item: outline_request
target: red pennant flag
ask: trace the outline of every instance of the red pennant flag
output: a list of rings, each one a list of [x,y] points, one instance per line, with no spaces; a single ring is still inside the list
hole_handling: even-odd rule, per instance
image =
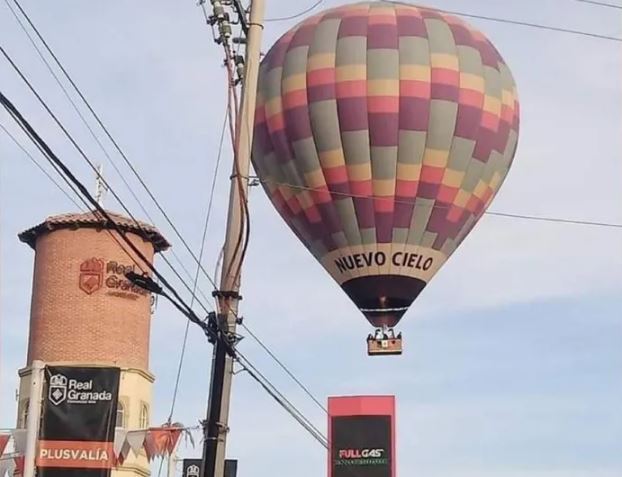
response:
[[[4,435],[0,435],[0,457],[2,457],[2,456],[10,438],[10,435],[8,434]]]
[[[24,456],[16,456],[18,457],[14,457],[15,467],[14,475],[23,475],[24,469]]]
[[[151,436],[150,443],[153,447],[152,451],[154,456],[162,456],[167,452],[170,438],[168,430],[164,429],[150,429],[149,433]]]
[[[174,427],[170,428],[162,427],[160,428],[150,428],[144,440],[144,448],[149,460],[151,460],[155,457],[169,455],[173,452],[180,438],[183,429]]]
[[[154,445],[151,431],[147,431],[143,445],[148,461],[150,461],[155,457],[156,451],[155,445]]]
[[[182,429],[174,428],[170,428],[169,431],[168,454],[172,454],[176,446],[181,435]]]
[[[123,454],[119,454],[119,455],[115,457],[115,467],[117,467],[122,466],[125,460],[125,456]]]

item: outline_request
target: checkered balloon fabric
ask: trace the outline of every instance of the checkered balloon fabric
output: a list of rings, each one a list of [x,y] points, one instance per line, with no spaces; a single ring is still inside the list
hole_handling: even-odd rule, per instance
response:
[[[260,70],[253,147],[253,165],[272,203],[293,231],[374,325],[394,326],[421,291],[475,225],[504,181],[513,159],[518,141],[519,109],[514,79],[499,53],[484,35],[457,18],[434,10],[391,2],[365,2],[331,9],[303,21],[280,38],[264,57]]]

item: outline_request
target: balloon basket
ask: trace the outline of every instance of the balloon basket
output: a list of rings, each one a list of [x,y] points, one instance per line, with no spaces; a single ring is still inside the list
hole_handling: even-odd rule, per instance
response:
[[[402,337],[400,332],[397,337],[392,329],[382,330],[384,329],[378,329],[374,335],[370,334],[367,338],[367,351],[369,356],[386,355],[402,355]]]

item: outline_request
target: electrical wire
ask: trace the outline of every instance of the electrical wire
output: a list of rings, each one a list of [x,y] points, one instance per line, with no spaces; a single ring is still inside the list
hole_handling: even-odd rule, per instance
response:
[[[286,373],[311,399],[320,409],[326,413],[328,412],[325,406],[319,402],[319,401],[311,392],[286,366],[271,350],[253,331],[248,328],[246,324],[242,323],[241,326],[264,350]]]
[[[14,0],[15,3],[48,51],[72,86],[76,91],[89,110],[126,162],[150,196],[182,242],[193,257],[197,264],[197,268],[202,270],[215,289],[218,289],[214,280],[201,265],[201,257],[197,258],[192,251],[173,223],[149,189],[129,160],[120,148],[88,101],[79,89],[41,34],[18,2]],[[115,169],[143,211],[152,222],[154,221],[116,166],[114,162],[101,143],[76,105],[58,77],[54,74],[53,70],[22,23],[21,23],[8,3],[7,3],[22,28],[25,32],[41,58],[61,88],[87,128]],[[55,119],[57,123],[74,144],[94,170],[95,169],[93,165],[85,156],[77,145],[62,126],[28,81],[3,48],[3,53],[7,59],[37,97],[51,116]],[[181,277],[175,268],[165,256],[161,256],[165,262],[177,276],[180,281],[190,293],[192,298],[192,305],[196,299],[196,285],[191,289]],[[241,193],[243,210],[241,217],[245,220],[247,225],[246,230],[248,230],[249,215],[246,195]],[[177,255],[172,251],[173,255],[186,273],[191,278],[190,274]],[[136,262],[128,252],[114,236],[111,232],[111,235],[128,256]],[[300,385],[305,393],[311,395],[307,387],[303,386],[300,380],[295,378],[296,383]],[[116,193],[112,190],[114,196],[130,216],[129,210],[124,206]],[[292,372],[286,369],[281,361],[277,359],[277,363],[292,377],[294,377]],[[246,234],[242,257],[246,252],[249,236]],[[202,308],[207,313],[211,312],[202,302],[197,301]],[[237,100],[234,89],[232,92],[235,103],[237,107]],[[230,86],[233,83],[231,71],[228,67],[230,76]],[[241,189],[241,178],[238,177],[238,185]],[[263,348],[267,350],[266,345],[258,341]],[[137,225],[141,227],[137,220],[132,216]],[[110,185],[105,181],[103,181],[109,189]],[[199,290],[203,297],[207,299],[201,290]],[[242,263],[240,259],[238,272]],[[270,352],[270,355],[275,358],[274,353]],[[316,398],[312,397],[315,402],[318,402]],[[240,236],[238,243],[243,239]],[[233,117],[230,110],[230,118]],[[230,60],[228,66],[232,65]],[[253,333],[248,328],[249,333]],[[137,262],[138,267],[142,269]],[[237,313],[233,313],[237,317]]]
[[[234,173],[240,197],[240,231],[226,275],[231,274],[231,266],[238,261],[237,268],[232,276],[236,277],[240,275],[242,264],[248,247],[250,236],[250,216],[248,208],[248,194],[244,189],[242,182],[245,178],[241,176],[237,153],[241,127],[248,127],[245,121],[242,126],[243,118],[239,118],[235,122],[230,112],[229,119],[230,132],[234,154]],[[260,346],[313,401],[326,413],[326,409],[310,391],[284,364],[250,328],[242,322],[242,326]],[[228,40],[225,38],[222,43],[225,54],[225,65],[227,70],[229,90],[227,107],[231,113],[232,102],[233,108],[237,113],[239,106],[235,85],[233,68],[235,63]],[[207,12],[203,4],[203,14],[208,20]],[[238,317],[235,310],[231,310],[236,318]]]
[[[389,201],[396,204],[412,205],[416,205],[420,207],[429,207],[437,209],[450,209],[455,206],[448,204],[438,204],[436,203],[428,205],[418,204],[417,201],[396,199],[389,197],[367,196],[368,195],[347,193],[329,189],[322,189],[299,185],[289,183],[258,178],[257,176],[249,176],[249,178],[255,179],[264,184],[270,184],[284,187],[296,190],[303,190],[313,192],[327,192],[335,196],[363,199],[378,201]],[[622,223],[604,222],[585,220],[571,219],[520,214],[490,211],[484,211],[483,214],[487,215],[518,219],[549,222],[602,227],[621,229]]]
[[[11,6],[8,0],[4,1],[37,52],[40,58],[59,86],[77,114],[92,136],[123,183],[148,219],[152,223],[156,223],[134,190],[116,164],[83,115],[43,54],[32,37]],[[138,172],[129,161],[98,116],[90,104],[32,21],[17,0],[14,2],[48,52],[95,119],[130,167],[148,193],[149,189]],[[171,253],[188,278],[192,280],[192,275],[174,250]],[[177,233],[177,230],[156,200],[152,197],[158,207]],[[200,291],[204,299],[209,300],[201,290]],[[189,248],[182,237],[182,241],[188,250]]]
[[[545,219],[533,217],[528,217],[520,216],[520,218],[531,218],[537,220],[547,220]],[[500,215],[509,216],[512,214],[500,214],[500,213],[496,215]],[[490,18],[486,18],[484,19],[488,19]],[[490,214],[494,214],[496,213],[492,213]],[[212,280],[212,284],[214,284]],[[200,260],[199,263],[200,265]],[[572,222],[571,220],[570,222]],[[193,296],[194,298],[194,295]]]
[[[17,0],[13,0],[16,5],[48,52],[87,108],[132,172],[155,205],[186,249],[215,289],[218,288],[215,281],[203,267],[198,259],[167,213],[165,211],[137,170],[111,134],[91,105],[60,61],[38,29]],[[182,269],[191,280],[193,276],[187,269],[173,250],[172,252],[173,257],[177,259]],[[151,222],[156,223],[144,208],[139,200],[135,197],[141,207]],[[132,188],[126,183],[122,174],[122,179],[130,191],[133,192]],[[18,69],[16,69],[24,81],[27,81]],[[104,179],[104,184],[108,186],[107,182]],[[118,196],[113,194],[118,201]],[[9,59],[10,62],[16,67],[13,62]],[[2,51],[7,56],[6,52]]]
[[[222,127],[217,158],[213,174],[206,214],[203,226],[203,230],[199,255],[199,261],[201,261],[203,256],[206,240],[207,232],[211,215],[216,183],[218,175],[222,154],[226,129],[227,120],[230,112],[227,109]],[[172,401],[168,422],[171,422],[175,408],[184,360],[188,337],[190,321],[187,321],[186,323],[180,355]],[[192,307],[195,300],[195,295],[198,283],[200,268],[197,266],[193,284],[193,294],[190,305]]]
[[[249,375],[262,386],[266,392],[270,395],[300,424],[321,444],[326,448],[328,447],[326,437],[313,425],[309,419],[305,417],[303,413],[296,408],[285,396],[276,389],[266,377],[241,354],[237,352],[236,360]]]
[[[594,38],[604,40],[618,42],[622,42],[622,38],[601,34],[588,32],[566,28],[539,24],[535,23],[508,19],[468,13],[463,12],[433,8],[435,10],[444,13],[482,20],[528,27],[556,32],[576,35]],[[394,3],[405,3],[403,2],[391,2]],[[424,9],[429,7],[420,7]]]
[[[149,261],[125,235],[123,228],[114,221],[109,215],[90,194],[86,188],[58,158],[14,106],[2,92],[0,92],[0,102],[5,109],[18,125],[39,148],[46,159],[52,164],[56,165],[62,174],[68,178],[74,185],[83,199],[85,196],[97,212],[110,223],[118,234],[123,237],[134,253],[143,260],[146,265],[153,267]]]
[[[36,95],[39,100],[44,107],[53,118],[61,129],[70,140],[74,146],[89,163],[93,168],[93,166],[85,155],[81,149],[58,120],[38,94],[36,92],[32,86],[12,60],[8,55],[4,49],[2,49],[2,52],[7,59],[22,78],[30,88],[32,92]],[[176,297],[177,301],[173,300],[169,297],[171,300],[180,311],[186,311],[186,314],[190,314],[188,313],[191,312],[191,308],[183,302],[177,293],[168,283],[146,259],[143,255],[142,258],[146,265],[148,265],[160,280],[173,294]],[[274,391],[270,393],[279,402],[291,413],[292,409],[291,403],[289,403],[281,394],[281,398],[280,398],[274,394],[275,387],[272,387]],[[245,369],[265,388],[263,389],[269,390],[266,383],[267,382],[262,383],[261,379],[249,369],[253,366],[246,359],[245,364]],[[118,227],[111,218],[107,214],[102,208],[99,212],[106,217],[109,222],[113,223],[118,232],[124,240],[127,240],[124,233]],[[104,179],[103,182],[113,194],[119,203],[123,206],[127,213],[131,216],[132,214],[129,212],[120,199],[114,192],[110,186]],[[138,252],[138,255],[141,256],[140,252],[132,246],[131,242],[128,240],[128,244],[133,248],[135,253]],[[32,139],[41,139],[35,135]],[[88,193],[84,187],[82,192]],[[298,416],[297,420],[304,424]],[[19,116],[14,116],[14,119],[19,119]],[[180,281],[185,284],[180,276]],[[193,294],[193,299],[197,297]],[[8,105],[3,103],[6,108]],[[69,171],[65,170],[64,172],[66,173]],[[94,204],[97,208],[98,204]],[[198,263],[200,267],[200,259]],[[75,108],[75,103],[72,102]],[[248,205],[244,204],[245,208]],[[49,150],[46,152],[51,153]],[[151,198],[155,201],[154,197]],[[136,219],[133,220],[137,223]],[[52,159],[55,156],[51,156]],[[58,78],[54,75],[57,80]],[[89,128],[91,132],[93,131]],[[291,414],[295,416],[296,418],[295,414]],[[286,406],[289,404],[289,407]],[[97,142],[101,145],[101,143]],[[246,202],[245,200],[242,202]]]
[[[580,3],[583,3],[595,5],[609,8],[618,9],[622,10],[622,6],[614,4],[608,3],[592,0],[573,0]]]
[[[82,196],[79,191],[75,188],[74,184],[69,181],[55,163],[49,161],[55,170],[77,196],[89,212],[93,213],[89,206],[89,204]],[[142,265],[136,259],[123,245],[112,231],[107,228],[105,230],[121,249],[140,270],[142,274],[146,272]],[[36,146],[43,156],[47,158],[47,154],[41,145],[37,142],[35,137],[25,128],[20,125],[21,129]],[[16,141],[19,147],[23,150],[26,149]],[[76,204],[83,213],[84,209],[77,204]],[[105,224],[105,220],[101,223]],[[13,116],[14,119],[17,119]]]
[[[55,163],[66,177],[73,182],[82,195],[98,213],[102,215],[130,248],[145,264],[171,294],[170,295],[160,288],[159,292],[164,296],[191,321],[201,327],[209,338],[222,341],[220,334],[216,334],[206,323],[199,319],[189,306],[167,280],[132,242],[126,235],[124,231],[108,213],[93,197],[86,188],[64,163],[50,148],[4,94],[0,91],[0,103],[17,123],[29,136],[35,142],[41,146],[47,160]],[[317,439],[322,435],[300,411],[279,392],[276,388],[245,356],[233,349],[231,344],[226,340],[225,345],[227,350],[262,387],[268,392]]]
[[[230,276],[231,272],[231,268],[236,262],[244,237],[245,218],[247,211],[245,206],[246,202],[239,165],[238,147],[239,135],[238,127],[239,121],[237,116],[239,105],[237,94],[234,84],[231,54],[228,43],[223,42],[225,54],[225,64],[227,72],[228,86],[227,107],[229,111],[229,126],[232,145],[234,170],[232,180],[234,180],[238,189],[240,206],[239,227],[239,231],[235,246],[225,274],[222,276]],[[235,110],[236,116],[232,114]]]
[[[6,129],[4,125],[0,124],[0,128],[12,141],[46,177],[50,180],[63,195],[76,206],[77,209],[83,212],[84,210],[82,206],[60,185],[44,167],[39,164],[39,163],[29,151],[25,149],[13,135]]]
[[[87,163],[96,174],[100,174],[94,163],[92,162],[58,118],[39,94],[25,75],[8,54],[4,48],[0,45],[0,51],[37,99],[58,126]],[[119,196],[106,179],[101,178],[102,182],[126,213],[132,220],[138,229],[144,232],[141,224],[131,212]],[[192,289],[185,281],[177,270],[166,256],[162,255],[163,260],[176,276],[184,287],[192,294]],[[207,314],[212,310],[207,307],[198,299],[196,301]],[[192,254],[195,259],[199,263],[194,254]]]
[[[65,134],[70,141],[95,172],[98,173],[97,169],[91,161],[51,110],[22,72],[13,61],[4,48],[0,45],[0,52],[2,53],[46,110]],[[102,177],[102,181],[128,215],[132,218],[139,230],[143,231],[142,226],[119,197],[111,186]],[[38,145],[43,147],[44,142],[37,140],[38,136],[32,136],[34,130],[30,129],[24,129],[22,118],[16,118],[13,110],[7,109],[33,141]],[[179,273],[165,255],[161,257],[188,291],[192,292],[191,288],[183,279]],[[127,239],[132,251],[137,254],[146,265],[153,271],[153,267],[150,261]],[[206,313],[211,312],[201,301],[197,299],[197,303],[201,306]],[[140,269],[144,272],[144,268],[134,259]],[[111,221],[106,211],[104,217]],[[96,201],[98,210],[103,210]],[[52,151],[45,151],[45,156]],[[126,249],[125,253],[129,255]],[[125,234],[121,235],[125,238]],[[114,235],[110,234],[116,239]],[[55,161],[53,162],[58,165]]]
[[[292,15],[280,17],[276,17],[265,19],[264,22],[273,22],[286,21],[296,19],[305,15],[310,12],[316,8],[324,2],[324,0],[317,0],[314,4],[302,11],[298,13]]]
[[[423,8],[449,14],[489,21],[552,31],[589,37],[610,41],[622,42],[622,38],[607,35],[588,32],[566,28],[508,19],[468,13],[421,6]],[[303,16],[324,2],[320,0],[307,9],[293,15],[266,19],[265,22],[274,22],[291,20]],[[579,2],[588,3],[613,8],[622,9],[622,6],[589,0],[574,0]],[[390,3],[395,3],[412,5],[414,4],[402,1],[394,1]]]

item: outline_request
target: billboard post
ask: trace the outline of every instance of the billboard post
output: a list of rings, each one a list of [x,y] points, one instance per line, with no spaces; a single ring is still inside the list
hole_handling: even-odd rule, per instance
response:
[[[343,397],[330,397],[328,401],[328,477],[382,477],[395,477],[395,396],[345,396]]]

